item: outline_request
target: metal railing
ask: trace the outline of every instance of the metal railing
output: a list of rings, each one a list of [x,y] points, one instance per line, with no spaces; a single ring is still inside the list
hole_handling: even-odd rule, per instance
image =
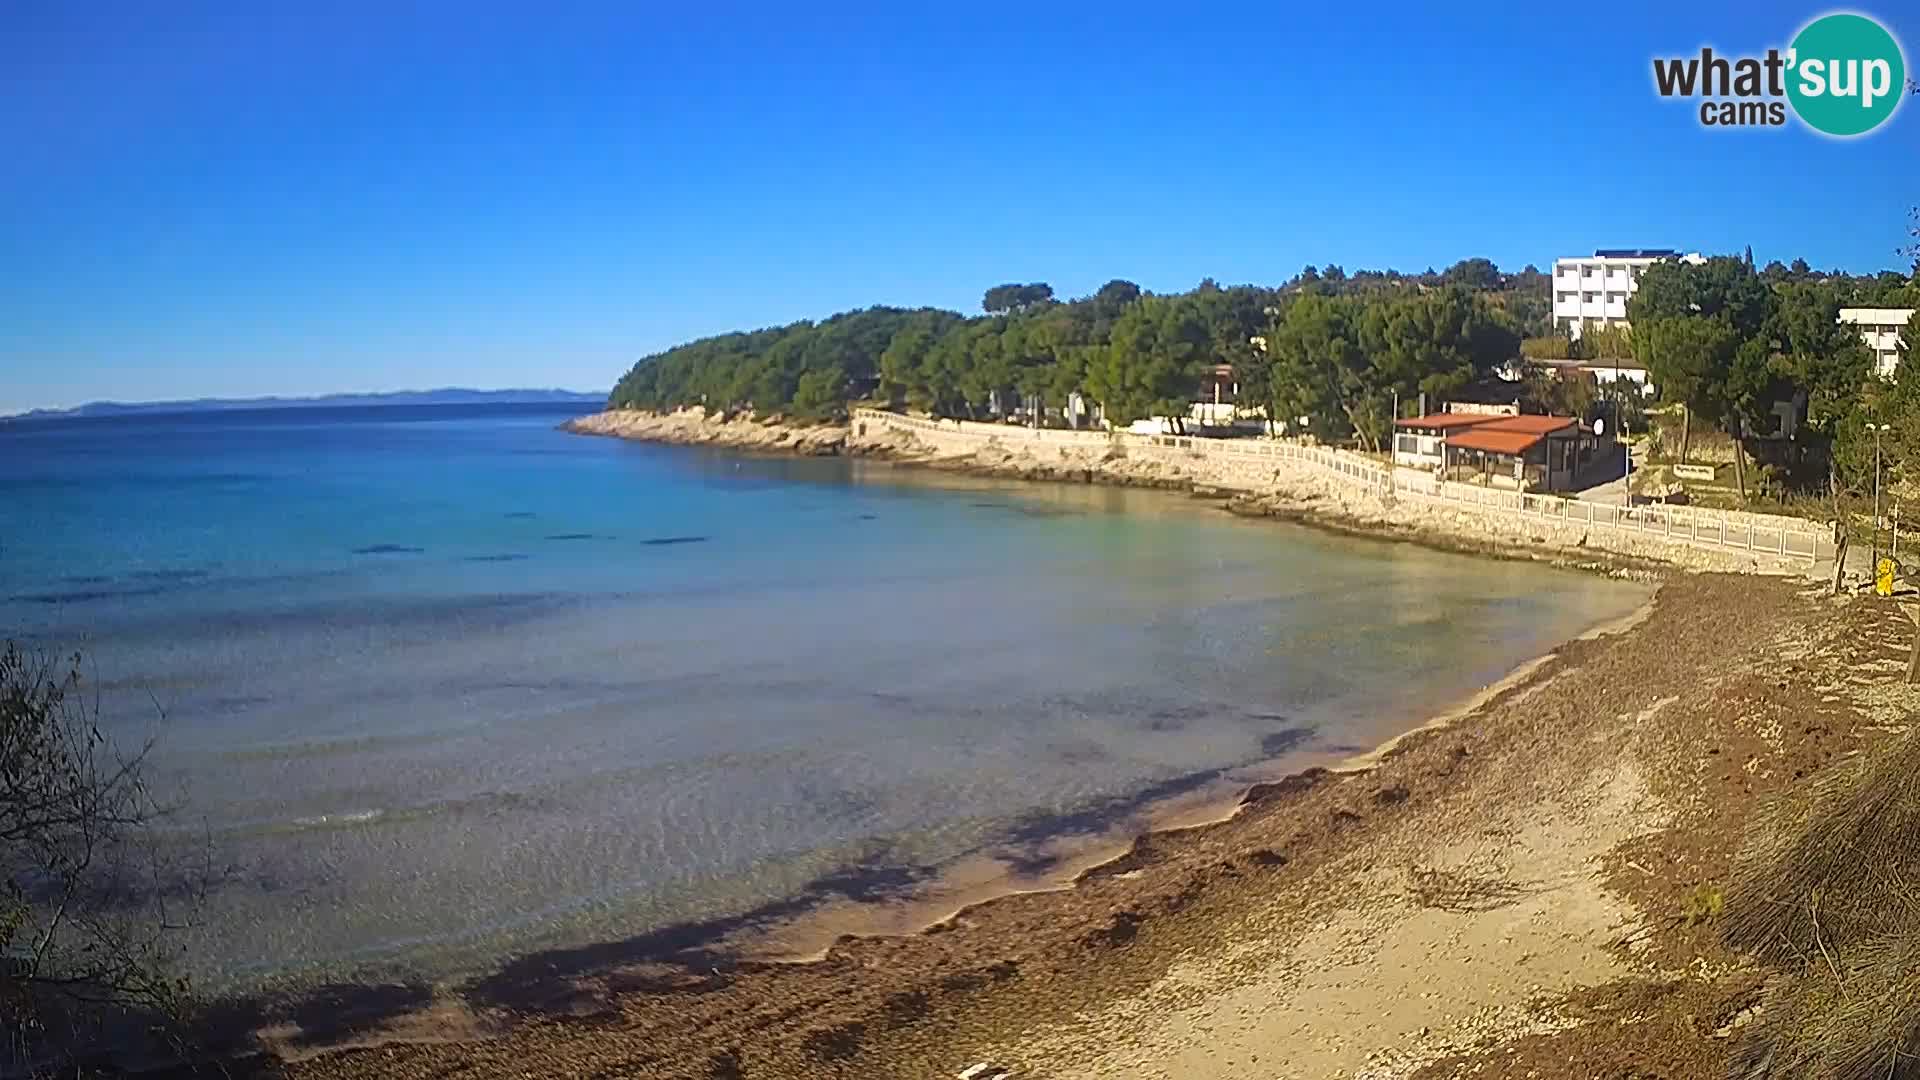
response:
[[[1573,499],[1553,495],[1493,490],[1462,483],[1433,480],[1425,484],[1398,484],[1394,494],[1474,506],[1509,513],[1525,519],[1624,533],[1688,546],[1726,548],[1816,561],[1831,557],[1833,545],[1827,534],[1792,518],[1767,519],[1765,515],[1656,504],[1633,506]]]

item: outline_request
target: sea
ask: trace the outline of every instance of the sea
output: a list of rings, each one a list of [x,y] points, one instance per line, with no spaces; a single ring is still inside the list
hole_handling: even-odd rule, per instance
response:
[[[1218,503],[1170,493],[976,479],[852,459],[769,459],[573,435],[557,430],[579,407],[484,405],[289,409],[0,423],[0,633],[32,649],[79,656],[85,700],[119,748],[151,747],[144,768],[166,811],[153,836],[202,871],[176,910],[181,960],[200,989],[235,993],[353,979],[459,980],[542,951],[621,941],[767,938],[807,948],[790,928],[815,906],[834,909],[836,934],[861,923],[908,932],[897,912],[963,878],[966,895],[1031,885],[1160,820],[1167,806],[1227,805],[1247,783],[1349,758],[1465,699],[1558,644],[1644,604],[1646,587],[1534,565],[1486,560],[1229,516]]]

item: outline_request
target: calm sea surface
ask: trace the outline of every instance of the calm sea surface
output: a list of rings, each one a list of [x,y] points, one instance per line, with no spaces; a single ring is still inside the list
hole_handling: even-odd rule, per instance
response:
[[[453,976],[535,949],[628,937],[658,927],[749,911],[827,881],[944,864],[1124,817],[1131,799],[1331,760],[1377,743],[1584,629],[1633,609],[1646,592],[1590,577],[1239,521],[1202,502],[1158,493],[965,481],[842,460],[760,460],[565,435],[553,429],[577,409],[484,406],[295,410],[0,425],[0,632],[42,646],[83,649],[111,732],[128,741],[154,736],[156,779],[178,804],[168,842],[211,846],[219,874],[189,941],[201,984],[217,988],[375,973]]]

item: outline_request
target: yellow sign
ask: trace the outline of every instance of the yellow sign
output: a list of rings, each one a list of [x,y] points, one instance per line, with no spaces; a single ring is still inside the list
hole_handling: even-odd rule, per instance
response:
[[[1884,597],[1892,595],[1894,587],[1894,580],[1899,567],[1891,557],[1881,557],[1876,565],[1874,587],[1877,594]]]

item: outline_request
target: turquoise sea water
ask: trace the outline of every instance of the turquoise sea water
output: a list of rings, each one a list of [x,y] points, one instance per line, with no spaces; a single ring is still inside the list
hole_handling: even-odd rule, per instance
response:
[[[1137,799],[1334,759],[1373,745],[1593,624],[1628,612],[1645,590],[1578,575],[1235,520],[1209,504],[1161,493],[972,481],[843,460],[765,460],[562,434],[566,409],[496,406],[297,410],[0,425],[0,631],[41,647],[82,649],[110,731],[124,741],[155,737],[154,776],[176,804],[168,842],[211,847],[219,873],[188,934],[197,977],[213,989],[361,974],[455,976],[534,949],[579,944],[750,911],[834,881],[897,881],[979,851],[1017,853],[1062,832],[1124,824]]]

